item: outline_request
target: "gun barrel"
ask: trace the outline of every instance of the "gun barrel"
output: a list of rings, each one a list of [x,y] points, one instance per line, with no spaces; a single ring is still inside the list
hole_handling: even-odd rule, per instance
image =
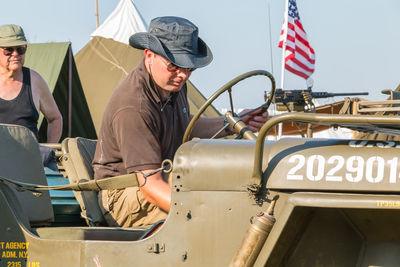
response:
[[[363,92],[345,93],[336,93],[318,92],[312,92],[312,96],[315,98],[322,98],[338,96],[348,96],[365,95],[369,95],[369,93],[367,92]]]

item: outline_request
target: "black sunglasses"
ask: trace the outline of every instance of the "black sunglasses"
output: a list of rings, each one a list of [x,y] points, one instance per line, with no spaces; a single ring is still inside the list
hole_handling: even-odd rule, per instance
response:
[[[20,55],[24,55],[26,53],[27,47],[25,46],[19,46],[15,47],[2,47],[3,51],[3,53],[5,56],[9,56],[15,51]]]
[[[184,71],[190,73],[191,73],[197,69],[195,68],[185,68],[179,67],[174,64],[168,60],[161,56],[158,56],[164,59],[160,61],[162,61],[164,65],[166,65],[168,71],[170,72],[174,72],[179,71],[177,70]]]
[[[174,64],[171,61],[167,67],[168,71],[173,72],[175,72],[179,70],[182,71],[186,71],[190,73],[191,73],[197,69],[195,68],[185,68],[179,67]]]

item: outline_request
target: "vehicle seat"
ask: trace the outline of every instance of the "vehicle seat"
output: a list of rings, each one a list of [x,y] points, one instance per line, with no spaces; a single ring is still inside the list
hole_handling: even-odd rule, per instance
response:
[[[42,163],[41,156],[39,149],[39,145],[33,133],[27,128],[23,126],[4,124],[0,124],[0,176],[9,179],[21,182],[34,184],[47,185],[47,181]],[[44,191],[39,198],[28,191],[20,192],[16,190],[14,186],[4,183],[1,187],[1,191],[6,195],[12,205],[16,206],[20,205],[20,217],[25,224],[29,223],[28,228],[31,226],[45,226],[50,224],[55,219],[48,190]],[[14,196],[18,199],[18,204],[13,200]]]
[[[24,233],[27,229],[29,234],[33,234],[41,238],[58,240],[62,239],[71,240],[104,240],[135,241],[145,237],[149,231],[148,227],[133,228],[99,227],[55,227],[51,224],[54,220],[54,215],[49,192],[45,190],[39,198],[28,191],[24,192],[19,192],[8,182],[2,182],[0,179],[0,205],[1,209],[0,222],[0,227],[12,229],[10,233],[4,230],[0,236],[13,236],[13,241],[24,240]],[[47,185],[47,182],[42,162],[38,143],[32,132],[23,126],[0,124],[0,176],[10,180],[33,184]],[[92,152],[86,151],[93,154],[95,141],[87,140],[83,140],[78,143],[91,143],[92,147]],[[81,145],[85,147],[91,147],[89,146]]]
[[[61,145],[64,154],[61,159],[62,164],[64,167],[70,183],[85,182],[93,179],[94,175],[93,169],[91,165],[94,155],[97,141],[79,137],[74,138],[65,138]],[[101,210],[98,204],[97,192],[93,191],[73,191],[74,194],[82,210],[81,215],[86,221],[89,226],[107,226]]]

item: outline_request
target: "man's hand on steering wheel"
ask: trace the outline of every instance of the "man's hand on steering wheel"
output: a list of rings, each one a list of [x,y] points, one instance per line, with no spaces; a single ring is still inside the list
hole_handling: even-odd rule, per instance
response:
[[[268,111],[263,112],[265,113],[259,114],[262,110],[261,106],[260,108],[248,114],[247,113],[252,110],[250,109],[246,109],[241,112],[238,114],[241,118],[241,119],[247,126],[252,132],[258,132],[261,127],[265,124],[269,117]],[[243,114],[247,114],[243,116],[242,118],[242,114]]]

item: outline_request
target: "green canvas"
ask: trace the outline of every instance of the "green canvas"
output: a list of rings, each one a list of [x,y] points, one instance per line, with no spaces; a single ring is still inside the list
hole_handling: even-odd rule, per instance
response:
[[[93,139],[97,138],[94,126],[84,93],[72,54],[71,45],[70,41],[63,43],[49,43],[29,44],[25,60],[25,66],[38,72],[44,79],[47,83],[50,89],[63,117],[63,129],[62,136],[60,141],[67,137],[75,137],[79,136]],[[47,122],[40,113],[38,124],[40,142],[46,142],[47,130]],[[69,82],[71,79],[71,107],[69,103]]]

